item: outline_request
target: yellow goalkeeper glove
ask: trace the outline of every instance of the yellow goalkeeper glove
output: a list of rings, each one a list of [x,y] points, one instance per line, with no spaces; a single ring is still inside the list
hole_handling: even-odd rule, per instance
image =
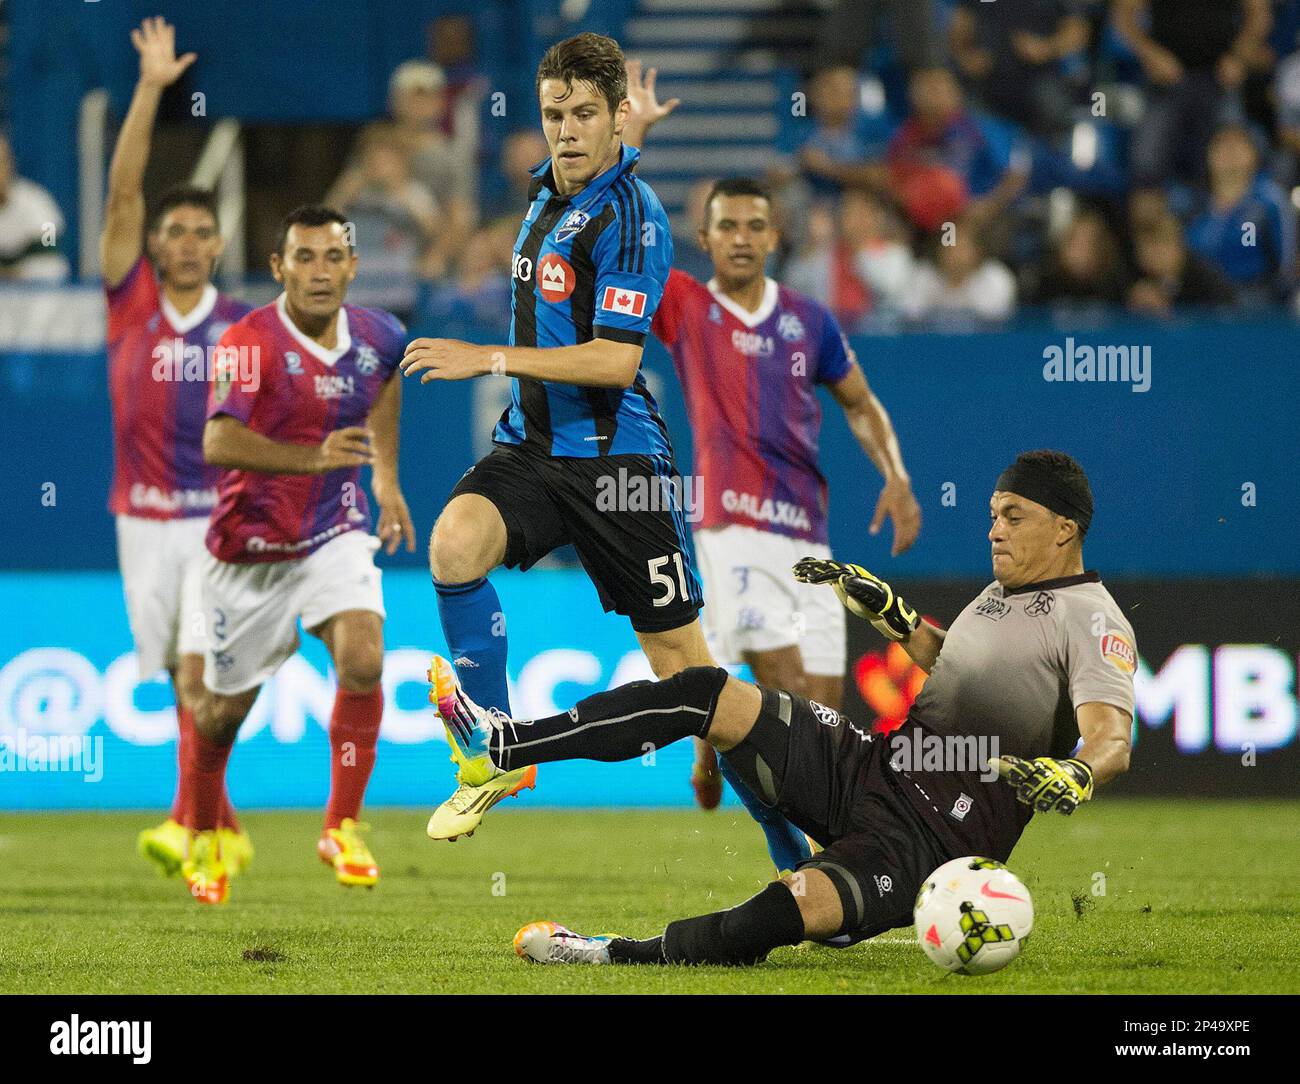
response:
[[[1017,800],[1041,812],[1054,810],[1069,816],[1081,803],[1091,799],[1094,791],[1093,772],[1090,766],[1081,760],[1038,757],[1029,762],[1013,755],[990,759],[990,763],[1004,780],[1015,787]]]
[[[806,556],[794,565],[793,572],[799,582],[832,585],[842,604],[854,615],[868,621],[886,638],[897,641],[905,640],[921,623],[917,613],[895,594],[890,585],[860,566]]]

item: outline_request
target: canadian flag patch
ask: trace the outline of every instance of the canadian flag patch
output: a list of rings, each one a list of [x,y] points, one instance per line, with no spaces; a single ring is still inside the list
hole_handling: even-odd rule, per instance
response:
[[[639,317],[644,314],[646,302],[646,294],[641,292],[613,287],[606,287],[603,296],[601,306],[602,310]]]

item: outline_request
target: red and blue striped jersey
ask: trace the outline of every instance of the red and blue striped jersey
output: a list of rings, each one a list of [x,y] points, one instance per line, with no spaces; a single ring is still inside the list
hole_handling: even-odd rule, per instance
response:
[[[379,391],[393,375],[404,350],[404,328],[398,319],[385,311],[344,304],[338,315],[337,348],[329,351],[303,334],[290,320],[283,295],[276,302],[255,310],[227,331],[220,343],[223,353],[209,396],[208,416],[229,415],[268,438],[284,443],[319,445],[333,430],[365,425]],[[232,469],[220,471],[217,505],[206,538],[208,550],[220,560],[241,564],[300,559],[347,530],[370,530],[370,515],[358,468],[346,468],[319,475],[272,474]]]
[[[183,316],[165,299],[149,261],[142,255],[120,283],[106,289],[108,370],[114,445],[114,470],[108,505],[110,513],[162,520],[209,515],[216,502],[217,469],[207,466],[201,453],[212,351],[227,328],[251,310],[249,305],[221,294],[209,283],[194,310]]]
[[[835,319],[823,305],[768,278],[760,308],[750,314],[719,291],[714,281],[705,286],[686,273],[673,270],[652,328],[670,352],[685,393],[694,444],[694,470],[702,478],[703,504],[697,528],[741,524],[815,542],[827,542],[828,485],[818,466],[819,434],[822,414],[815,385],[837,383],[850,373],[855,360]]]

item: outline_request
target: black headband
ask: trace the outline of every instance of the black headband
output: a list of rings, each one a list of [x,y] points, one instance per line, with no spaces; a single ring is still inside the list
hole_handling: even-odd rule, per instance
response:
[[[1088,490],[1064,484],[1051,470],[1033,463],[1014,463],[999,476],[995,489],[1000,492],[1012,492],[1044,506],[1055,513],[1077,522],[1082,536],[1088,530],[1093,514],[1093,503]]]

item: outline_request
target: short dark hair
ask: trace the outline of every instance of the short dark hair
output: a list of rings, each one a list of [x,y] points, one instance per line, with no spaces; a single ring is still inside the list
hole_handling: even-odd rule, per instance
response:
[[[164,191],[154,210],[151,228],[156,230],[168,212],[178,207],[186,206],[198,208],[208,212],[219,230],[218,207],[216,197],[213,191],[189,184],[178,184]]]
[[[284,248],[289,230],[293,226],[317,227],[337,223],[346,228],[349,221],[345,215],[333,208],[318,204],[309,204],[296,208],[285,215],[280,224],[274,252],[284,256]],[[349,251],[353,247],[349,241]]]
[[[536,75],[535,92],[540,92],[541,83],[548,78],[561,81],[571,88],[575,81],[587,82],[606,100],[612,113],[627,95],[628,88],[624,54],[616,41],[611,38],[591,32],[585,32],[555,44],[549,48],[541,60]]]
[[[1088,509],[1093,508],[1093,498],[1088,477],[1080,464],[1072,456],[1057,450],[1042,449],[1019,453],[1013,466],[1027,466],[1049,475],[1057,485],[1068,494],[1071,504]],[[1075,520],[1079,527],[1078,537],[1081,542],[1088,531],[1088,523]]]
[[[720,179],[715,182],[709,191],[704,204],[705,221],[702,225],[707,228],[711,220],[711,209],[713,201],[720,196],[747,196],[766,199],[771,207],[773,202],[770,190],[761,182],[751,177],[739,176]]]

